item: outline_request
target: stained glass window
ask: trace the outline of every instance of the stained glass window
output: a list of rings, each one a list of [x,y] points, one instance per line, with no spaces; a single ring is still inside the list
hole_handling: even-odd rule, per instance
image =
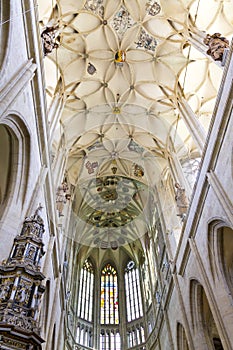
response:
[[[80,284],[78,300],[78,317],[87,321],[92,322],[93,318],[93,302],[94,280],[94,274],[93,267],[89,259],[87,259],[84,263],[84,264],[81,270],[80,279]]]
[[[117,273],[114,267],[109,264],[107,264],[103,269],[101,275],[101,324],[118,324],[119,322],[118,299],[118,292]]]
[[[141,291],[139,277],[139,272],[135,265],[134,261],[129,261],[125,270],[125,287],[126,295],[127,317],[127,321],[130,322],[143,316],[142,303]]]

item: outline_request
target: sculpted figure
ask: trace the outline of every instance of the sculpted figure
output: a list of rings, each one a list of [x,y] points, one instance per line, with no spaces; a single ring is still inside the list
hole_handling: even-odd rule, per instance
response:
[[[178,210],[178,212],[177,216],[180,216],[183,222],[184,218],[185,219],[189,203],[187,197],[185,193],[185,189],[181,187],[179,183],[175,183],[176,193],[175,198]]]
[[[207,34],[204,40],[204,44],[210,47],[209,48],[207,52],[208,56],[209,55],[216,61],[221,61],[223,57],[224,50],[229,47],[229,41],[224,37],[222,37],[220,33],[214,33],[213,35]]]
[[[67,202],[67,199],[70,199],[70,194],[67,193],[68,189],[68,184],[65,182],[64,182],[57,188],[56,199],[56,207],[58,211],[59,215],[59,217],[64,216],[63,213],[64,204]]]
[[[57,28],[53,27],[46,27],[42,33],[41,34],[42,41],[44,53],[45,56],[53,51],[53,49],[57,48],[59,46],[57,38],[58,36],[58,32]]]

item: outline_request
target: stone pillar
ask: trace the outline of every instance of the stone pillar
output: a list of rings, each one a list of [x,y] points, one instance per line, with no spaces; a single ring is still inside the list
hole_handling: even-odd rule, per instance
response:
[[[48,118],[50,126],[50,143],[53,139],[54,133],[60,119],[65,103],[64,97],[61,92],[58,92],[53,98],[53,99],[49,108],[48,114]]]
[[[188,31],[187,41],[195,48],[204,55],[208,57],[207,52],[207,48],[205,44],[204,45],[204,40],[206,36],[206,33],[197,28],[192,26]]]
[[[187,128],[188,128],[189,131],[201,154],[204,148],[204,146],[206,138],[206,133],[203,127],[187,102],[183,97],[179,97],[178,102],[178,108]]]
[[[173,176],[174,176],[174,182],[178,182],[180,184],[185,188],[187,196],[190,197],[192,192],[192,190],[184,175],[184,173],[181,164],[177,155],[175,152],[171,152],[171,157],[169,157],[169,162]]]

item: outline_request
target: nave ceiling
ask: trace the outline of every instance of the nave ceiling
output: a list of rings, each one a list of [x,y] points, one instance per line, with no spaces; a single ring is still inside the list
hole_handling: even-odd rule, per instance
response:
[[[155,208],[157,200],[157,185],[165,175],[170,157],[175,153],[180,160],[189,158],[194,154],[200,153],[184,123],[178,107],[179,99],[185,98],[207,133],[221,77],[222,69],[206,55],[190,46],[188,38],[197,28],[207,33],[221,32],[225,36],[232,34],[233,4],[229,1],[163,0],[159,1],[133,0],[59,0],[50,2],[39,0],[39,17],[42,31],[46,26],[56,26],[58,48],[46,56],[44,61],[46,86],[48,105],[58,97],[62,96],[64,107],[53,141],[54,148],[58,148],[62,140],[63,146],[67,151],[68,157],[66,170],[69,181],[77,190],[73,207],[79,229],[87,245],[101,245],[116,247],[148,231],[157,213],[151,213],[151,208]]]

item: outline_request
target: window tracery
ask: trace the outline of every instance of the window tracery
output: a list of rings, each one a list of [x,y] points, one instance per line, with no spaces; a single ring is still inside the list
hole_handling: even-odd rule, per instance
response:
[[[116,270],[112,265],[108,263],[103,269],[101,275],[101,324],[119,324],[119,320],[118,299],[118,285],[117,274]]]
[[[94,286],[94,271],[93,266],[90,260],[89,259],[85,260],[85,261],[80,274],[80,284],[78,300],[78,317],[85,320],[89,322],[93,322],[93,300],[94,294],[93,296]]]
[[[132,327],[133,328],[128,329],[127,334],[127,342],[128,348],[131,348],[141,344],[145,342],[144,326],[141,324],[137,324]]]
[[[76,342],[84,346],[91,347],[93,346],[93,328],[89,326],[79,323],[78,324],[77,331]]]
[[[120,334],[118,329],[116,330],[112,330],[114,329],[108,330],[110,329],[104,330],[102,328],[100,335],[100,349],[103,350],[121,350],[121,339]]]
[[[142,302],[141,289],[140,287],[139,272],[135,265],[134,261],[129,261],[125,270],[125,291],[126,295],[127,317],[127,321],[130,322],[143,316]]]

